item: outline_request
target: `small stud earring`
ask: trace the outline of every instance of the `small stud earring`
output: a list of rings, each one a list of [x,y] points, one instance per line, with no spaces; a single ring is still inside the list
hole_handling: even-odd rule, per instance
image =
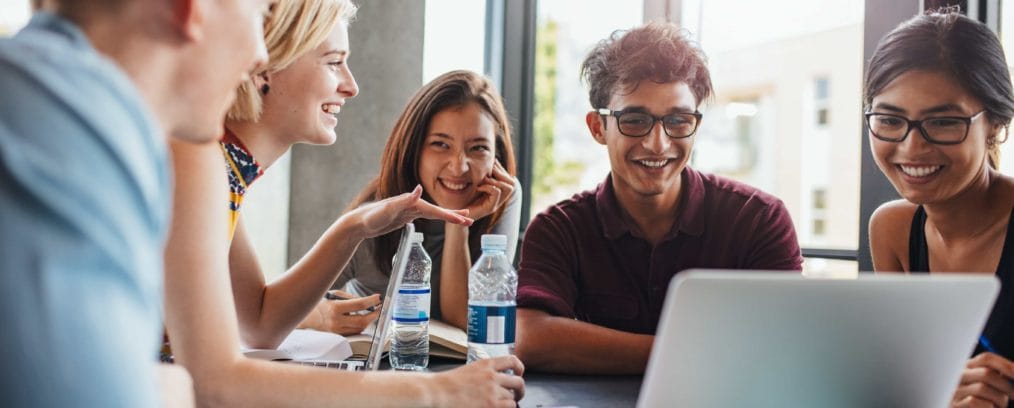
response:
[[[267,84],[263,84],[260,90],[263,96],[268,94],[270,90],[270,86]]]

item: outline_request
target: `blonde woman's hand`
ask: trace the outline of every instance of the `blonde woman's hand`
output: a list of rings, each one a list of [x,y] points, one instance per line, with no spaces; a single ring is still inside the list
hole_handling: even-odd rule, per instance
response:
[[[1014,385],[1010,384],[1014,376],[1014,363],[997,354],[987,352],[977,355],[969,360],[963,372],[958,386],[952,399],[951,407],[991,407],[1006,408],[1014,395]]]
[[[443,407],[494,407],[515,408],[517,402],[524,396],[523,364],[514,356],[502,356],[473,362],[453,370],[436,374],[433,379],[437,384],[436,388],[439,392],[436,405]],[[505,370],[512,370],[514,374],[506,374]]]
[[[422,186],[417,186],[412,192],[366,204],[349,212],[343,217],[353,217],[358,225],[361,239],[376,237],[398,229],[407,223],[419,218],[433,219],[466,226],[470,226],[474,220],[469,217],[469,210],[449,210],[429,203],[422,199]]]
[[[491,214],[509,202],[515,192],[516,179],[507,172],[499,162],[494,161],[494,166],[491,175],[487,176],[477,188],[480,193],[468,206],[469,214],[473,219],[481,219]]]

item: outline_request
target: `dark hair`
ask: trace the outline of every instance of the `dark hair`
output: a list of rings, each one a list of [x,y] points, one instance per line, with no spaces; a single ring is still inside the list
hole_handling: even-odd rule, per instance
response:
[[[986,25],[960,14],[958,8],[943,8],[917,16],[901,24],[881,39],[869,63],[864,88],[864,103],[868,109],[874,97],[899,76],[911,70],[940,71],[950,75],[975,97],[983,102],[987,117],[991,124],[1006,126],[1014,116],[1014,92],[1004,52],[998,38]],[[990,148],[989,163],[994,169],[998,167],[998,147],[995,142]]]
[[[419,163],[427,132],[434,116],[443,111],[462,107],[474,102],[493,120],[495,127],[495,158],[511,176],[517,175],[509,121],[501,97],[489,79],[479,74],[464,70],[456,70],[441,75],[422,87],[411,99],[398,119],[388,139],[381,157],[379,174],[366,186],[349,207],[351,209],[368,202],[384,199],[411,191],[421,182],[418,173]],[[375,263],[381,271],[390,272],[390,261],[395,252],[399,230],[377,238]],[[477,248],[481,235],[489,232],[496,226],[503,214],[505,206],[501,206],[490,215],[475,222],[470,228],[470,247]]]
[[[658,83],[681,81],[687,83],[699,105],[712,94],[713,90],[705,55],[701,49],[689,39],[689,33],[674,24],[654,22],[628,31],[620,30],[614,31],[607,39],[600,41],[586,57],[581,67],[582,75],[589,88],[589,99],[593,108],[605,108],[613,94],[621,87],[628,87],[632,92],[641,81],[648,80]]]

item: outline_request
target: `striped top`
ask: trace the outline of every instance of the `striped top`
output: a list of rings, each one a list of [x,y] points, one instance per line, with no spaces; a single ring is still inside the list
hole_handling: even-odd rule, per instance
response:
[[[229,184],[229,211],[230,217],[229,240],[233,238],[239,215],[240,208],[247,189],[253,182],[263,174],[263,169],[239,138],[226,128],[225,134],[220,142],[224,155]]]

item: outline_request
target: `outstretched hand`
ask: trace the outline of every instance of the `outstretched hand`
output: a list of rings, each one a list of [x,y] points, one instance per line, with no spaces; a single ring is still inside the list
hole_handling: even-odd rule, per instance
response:
[[[516,179],[507,172],[498,161],[494,161],[494,166],[491,175],[487,176],[480,185],[476,188],[481,193],[468,205],[469,215],[474,219],[481,219],[491,214],[495,211],[509,202],[514,193],[516,183]]]
[[[364,205],[349,212],[346,217],[356,217],[363,239],[379,236],[395,230],[418,218],[440,220],[450,223],[469,226],[473,223],[473,219],[469,218],[469,210],[449,210],[429,203],[422,199],[422,186],[417,186],[412,192],[399,195]]]

